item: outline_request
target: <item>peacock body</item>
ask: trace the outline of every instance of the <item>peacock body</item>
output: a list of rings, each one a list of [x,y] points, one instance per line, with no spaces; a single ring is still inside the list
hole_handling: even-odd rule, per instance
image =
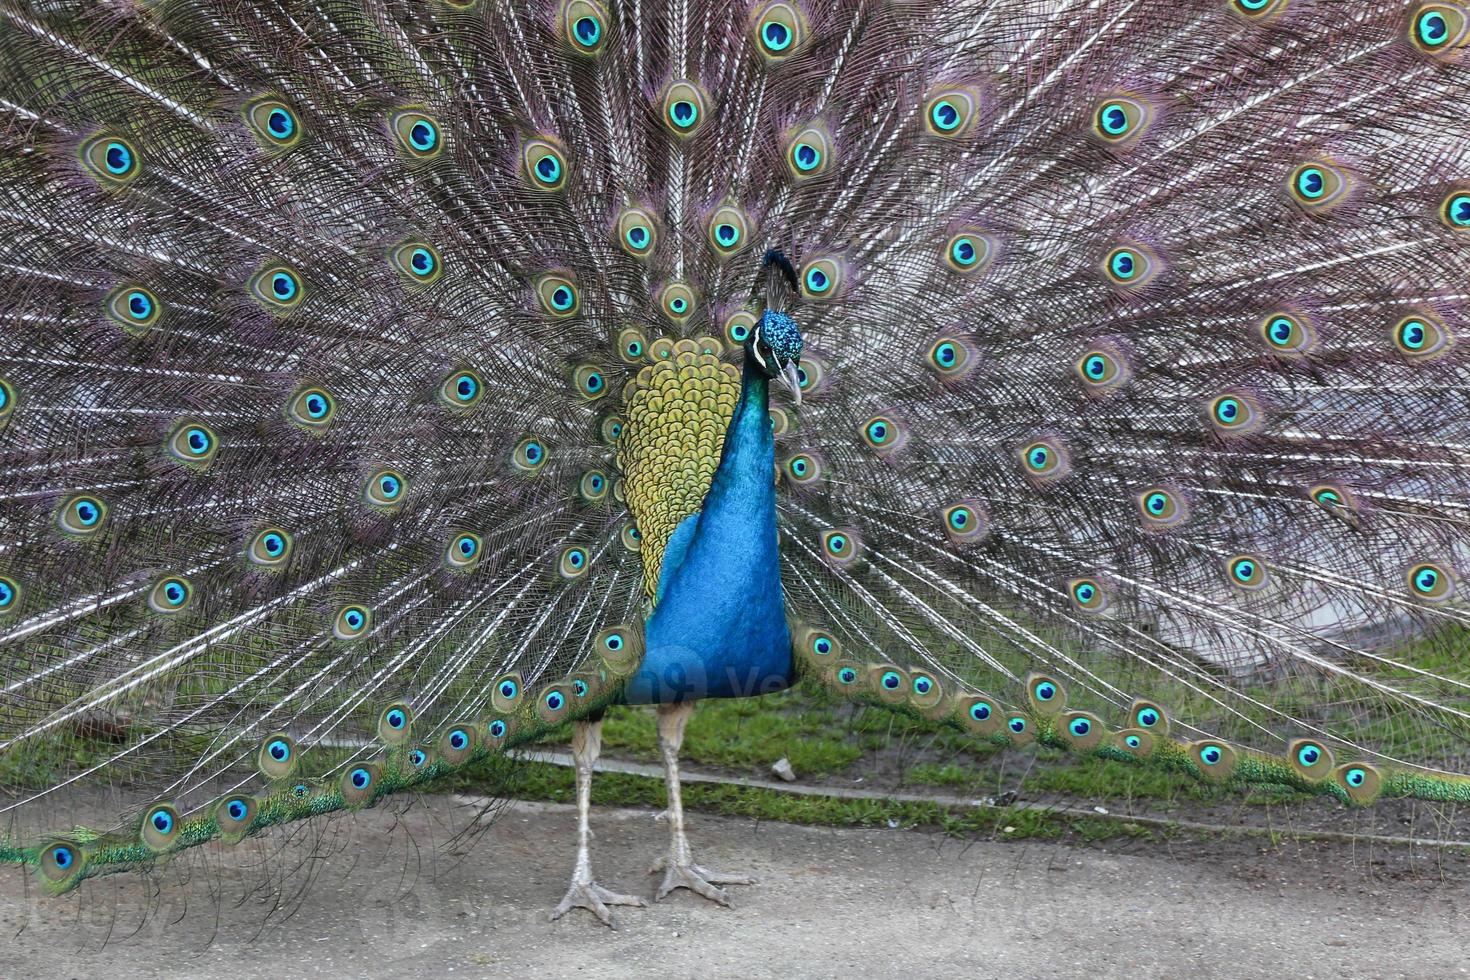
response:
[[[1468,800],[1466,614],[1455,571],[1466,563],[1470,422],[1463,340],[1470,196],[1468,9],[1454,2],[1283,0],[1009,0],[933,7],[875,0],[365,1],[0,1],[0,265],[0,774],[1,858],[31,867],[51,892],[217,840],[234,841],[400,793],[571,721],[583,822],[568,908],[642,903],[596,885],[588,861],[587,800],[604,709],[657,703],[674,835],[664,883],[725,901],[725,876],[692,863],[678,795],[678,747],[694,701],[775,691],[801,679],[1008,744],[1043,743],[1237,783],[1282,783],[1361,804],[1385,795]],[[86,822],[102,800],[115,823]]]

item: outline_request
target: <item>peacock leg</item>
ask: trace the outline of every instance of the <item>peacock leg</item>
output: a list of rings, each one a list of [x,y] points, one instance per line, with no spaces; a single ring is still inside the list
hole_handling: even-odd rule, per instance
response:
[[[690,846],[685,833],[678,765],[678,757],[687,723],[694,710],[693,701],[674,704],[660,704],[657,709],[659,743],[665,765],[668,802],[667,814],[671,829],[671,846],[669,855],[653,865],[652,872],[665,871],[664,879],[657,892],[656,899],[662,899],[678,887],[687,888],[710,900],[726,906],[730,905],[729,897],[725,890],[716,886],[726,884],[753,884],[756,880],[752,875],[711,871],[693,863]]]
[[[558,919],[574,907],[584,908],[596,915],[603,924],[614,927],[609,905],[646,906],[644,898],[611,892],[598,885],[592,877],[590,864],[589,843],[592,835],[589,824],[591,778],[594,765],[600,753],[602,719],[573,722],[572,753],[574,758],[578,815],[578,847],[572,878],[567,894],[551,914],[552,921]]]

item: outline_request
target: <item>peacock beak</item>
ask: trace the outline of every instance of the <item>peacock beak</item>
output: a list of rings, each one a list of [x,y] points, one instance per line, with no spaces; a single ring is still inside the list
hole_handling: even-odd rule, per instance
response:
[[[795,404],[799,406],[802,402],[800,383],[800,379],[796,362],[793,360],[786,363],[781,370],[781,377],[791,391]]]

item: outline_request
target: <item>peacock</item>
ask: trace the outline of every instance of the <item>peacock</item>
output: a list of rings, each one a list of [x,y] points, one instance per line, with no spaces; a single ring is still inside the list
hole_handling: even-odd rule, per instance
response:
[[[552,914],[646,904],[600,885],[592,871],[588,802],[605,712],[652,704],[667,778],[670,845],[657,898],[682,887],[721,904],[751,876],[696,864],[681,806],[678,755],[698,701],[759,696],[801,684],[1013,747],[1031,742],[1238,786],[1281,784],[1357,807],[1383,797],[1470,802],[1470,615],[1456,573],[1470,561],[1470,397],[1462,332],[1470,326],[1470,5],[1448,0],[1008,0],[947,4],[839,0],[0,0],[0,854],[54,895],[218,841],[228,845],[410,792],[570,724],[580,824],[570,888]]]

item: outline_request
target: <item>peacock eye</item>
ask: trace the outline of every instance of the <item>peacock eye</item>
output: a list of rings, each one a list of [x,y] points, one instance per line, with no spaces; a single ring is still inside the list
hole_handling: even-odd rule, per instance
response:
[[[401,472],[389,467],[372,472],[364,485],[363,499],[366,504],[379,510],[390,511],[400,506],[406,496],[406,481]]]
[[[461,369],[450,374],[439,387],[439,399],[442,405],[452,410],[461,411],[473,408],[480,402],[483,394],[483,383],[479,373],[470,369]]]
[[[728,316],[723,325],[724,334],[731,344],[737,346],[743,345],[749,338],[757,320],[756,315],[748,311],[740,310]]]
[[[1315,211],[1325,210],[1343,200],[1349,188],[1349,181],[1345,172],[1327,162],[1315,161],[1300,165],[1292,171],[1289,180],[1289,189],[1294,200],[1305,209]]]
[[[834,298],[841,292],[844,282],[844,272],[838,261],[832,258],[817,258],[809,261],[802,266],[799,279],[802,295],[808,299],[827,300]]]
[[[689,285],[680,281],[673,281],[664,287],[659,297],[660,306],[666,316],[678,323],[686,322],[693,314],[696,308],[695,294]]]
[[[662,120],[666,128],[675,135],[684,138],[691,137],[703,127],[707,113],[707,99],[702,89],[692,81],[676,80],[667,86],[660,101],[662,108]]]
[[[578,544],[565,548],[561,553],[558,560],[557,569],[562,578],[569,580],[579,579],[585,574],[590,564],[590,560],[587,551]]]
[[[979,502],[974,500],[962,500],[950,504],[940,509],[945,533],[955,545],[966,546],[977,544],[986,538],[989,532],[988,518],[985,511]]]
[[[736,254],[748,244],[749,234],[749,224],[745,213],[740,209],[732,205],[724,205],[713,212],[709,220],[707,230],[708,240],[718,256],[723,258]]]
[[[333,627],[334,636],[340,640],[351,640],[359,638],[367,632],[371,625],[371,613],[367,607],[357,604],[348,604],[339,608],[334,618]]]
[[[829,172],[834,164],[831,138],[825,127],[816,121],[789,131],[786,139],[784,157],[790,177],[799,182],[818,177]]]
[[[755,9],[751,19],[754,29],[757,51],[769,63],[776,63],[792,56],[802,47],[807,35],[807,26],[799,8],[785,0],[773,0]]]
[[[15,613],[20,608],[22,595],[20,585],[12,578],[0,576],[0,618]]]
[[[1283,311],[1271,314],[1261,320],[1260,333],[1270,350],[1283,355],[1304,354],[1314,345],[1314,339],[1308,320],[1293,313]]]
[[[607,380],[600,367],[590,364],[577,365],[573,370],[573,383],[578,394],[585,400],[594,401],[607,394]]]
[[[1237,13],[1249,19],[1259,21],[1269,19],[1280,13],[1286,4],[1288,0],[1231,0],[1231,7]]]
[[[1094,112],[1093,133],[1107,143],[1117,145],[1127,144],[1137,139],[1149,125],[1152,112],[1147,104],[1132,97],[1116,96],[1102,100]]]
[[[652,212],[645,207],[633,206],[619,212],[615,224],[615,230],[618,243],[622,250],[635,258],[645,258],[653,252],[658,242],[657,224]]]
[[[1133,289],[1141,286],[1154,277],[1156,264],[1152,253],[1140,246],[1127,245],[1115,248],[1108,253],[1104,261],[1104,270],[1109,280],[1115,285],[1125,289]]]
[[[334,397],[322,387],[307,386],[297,390],[287,401],[285,408],[288,419],[309,433],[316,435],[324,433],[335,416],[337,407]]]
[[[152,292],[140,286],[121,286],[110,294],[104,304],[107,315],[129,333],[141,334],[157,322],[162,312],[160,303]]]
[[[1450,345],[1453,337],[1443,322],[1428,313],[1420,312],[1402,319],[1394,326],[1393,339],[1398,350],[1411,359],[1427,359],[1444,352]]]
[[[1211,401],[1209,407],[1209,416],[1212,424],[1217,432],[1223,435],[1234,436],[1248,433],[1258,429],[1264,418],[1252,398],[1240,392],[1228,392],[1218,396]]]
[[[787,478],[796,484],[803,486],[810,485],[820,480],[824,473],[824,466],[819,457],[807,452],[802,452],[791,456],[785,460],[782,469]]]
[[[288,311],[300,303],[304,294],[301,278],[295,270],[287,266],[279,265],[265,268],[248,281],[247,287],[252,296],[267,309],[277,313]]]
[[[68,536],[80,540],[86,540],[97,536],[105,524],[109,508],[99,497],[85,494],[65,498],[58,507],[56,514],[56,522],[58,529]]]
[[[141,171],[141,162],[132,144],[123,137],[109,134],[102,134],[88,140],[80,146],[79,159],[85,170],[100,183],[106,186],[120,187],[134,180]]]
[[[629,328],[620,332],[618,339],[618,348],[621,359],[626,363],[637,363],[642,359],[647,350],[647,340],[641,331]]]
[[[835,566],[845,566],[857,561],[861,554],[861,536],[853,529],[839,528],[825,531],[820,535],[821,553],[824,560]]]
[[[443,144],[440,126],[436,120],[416,108],[406,108],[391,114],[389,118],[390,127],[398,141],[401,149],[413,160],[426,161],[437,157],[443,149]]]
[[[536,136],[528,139],[522,146],[521,159],[525,178],[533,189],[550,192],[560,191],[565,185],[567,177],[566,153],[548,136]]]
[[[453,571],[464,572],[473,570],[479,563],[483,547],[483,542],[480,536],[466,531],[461,531],[452,535],[445,554],[446,565]]]
[[[512,465],[519,471],[528,475],[533,475],[541,470],[546,463],[549,455],[543,443],[535,437],[525,437],[517,444],[512,454]]]
[[[389,252],[389,264],[401,275],[409,286],[426,286],[438,281],[442,274],[442,265],[439,253],[431,244],[419,241],[410,241],[398,245]]]
[[[979,113],[980,99],[976,91],[962,87],[949,87],[932,91],[925,100],[924,111],[925,127],[930,134],[947,138],[954,138],[966,135],[972,130]]]
[[[599,434],[604,443],[611,446],[616,446],[623,432],[623,420],[618,416],[608,416],[599,424]]]
[[[1455,593],[1455,581],[1446,567],[1435,563],[1420,563],[1411,567],[1408,572],[1408,580],[1411,592],[1416,598],[1431,602],[1442,602],[1450,598]]]
[[[891,416],[881,414],[872,417],[863,423],[861,432],[866,445],[881,456],[889,455],[897,451],[906,442],[906,430]]]
[[[569,272],[548,272],[538,277],[534,284],[535,293],[543,312],[559,319],[573,316],[580,310],[580,303],[577,287]]]
[[[1048,437],[1034,441],[1022,447],[1020,455],[1024,473],[1030,479],[1040,482],[1051,482],[1062,478],[1070,472],[1070,460],[1065,448],[1057,439]]]
[[[152,850],[162,850],[170,846],[177,836],[180,823],[179,815],[173,807],[168,805],[158,805],[148,812],[142,824],[140,835],[143,842]]]
[[[631,522],[624,525],[620,533],[620,541],[629,552],[640,552],[642,545],[642,532]]]
[[[190,420],[175,423],[166,440],[166,447],[170,456],[190,469],[201,472],[209,468],[215,457],[218,449],[218,440],[212,429],[201,423]]]
[[[974,368],[972,347],[967,340],[957,337],[941,337],[932,344],[926,353],[926,365],[942,382],[953,382],[968,376]]]
[[[300,120],[296,113],[282,101],[270,96],[264,96],[246,103],[243,110],[243,118],[257,140],[270,150],[283,150],[294,146],[301,137]]]
[[[600,470],[590,470],[582,474],[578,486],[578,492],[585,501],[593,504],[602,502],[607,496],[609,485],[606,474]]]
[[[1229,559],[1226,564],[1229,581],[1233,586],[1248,591],[1258,591],[1265,588],[1269,583],[1269,575],[1265,563],[1258,555],[1241,555]]]
[[[951,235],[945,243],[943,258],[949,268],[966,276],[977,276],[992,265],[996,252],[995,239],[986,233],[974,228],[963,228]]]
[[[1132,370],[1129,360],[1115,344],[1104,344],[1086,351],[1076,363],[1075,370],[1088,395],[1101,396],[1120,388],[1131,379]]]
[[[281,529],[272,527],[262,530],[253,536],[246,547],[247,560],[254,565],[265,568],[279,568],[289,559],[294,543],[292,535]]]
[[[1155,529],[1161,529],[1175,526],[1184,522],[1188,516],[1188,508],[1181,496],[1167,488],[1156,487],[1146,490],[1137,497],[1138,504],[1146,526]]]
[[[1460,4],[1442,3],[1428,3],[1420,6],[1412,16],[1410,30],[1410,38],[1416,48],[1422,52],[1439,57],[1453,58],[1462,53],[1470,27],[1470,16]]]
[[[565,36],[572,50],[581,55],[594,56],[600,53],[605,43],[609,19],[607,13],[600,5],[589,0],[571,0],[564,5],[561,20],[565,27]]]
[[[1068,585],[1069,596],[1075,608],[1086,613],[1098,613],[1104,611],[1109,605],[1107,594],[1096,579],[1089,578],[1072,580]]]
[[[1450,193],[1443,201],[1440,208],[1440,219],[1449,228],[1462,232],[1470,232],[1470,191],[1462,190],[1457,190]]]
[[[179,576],[170,576],[158,581],[149,592],[148,605],[154,612],[167,615],[179,612],[188,607],[193,597],[193,588],[188,580]]]

